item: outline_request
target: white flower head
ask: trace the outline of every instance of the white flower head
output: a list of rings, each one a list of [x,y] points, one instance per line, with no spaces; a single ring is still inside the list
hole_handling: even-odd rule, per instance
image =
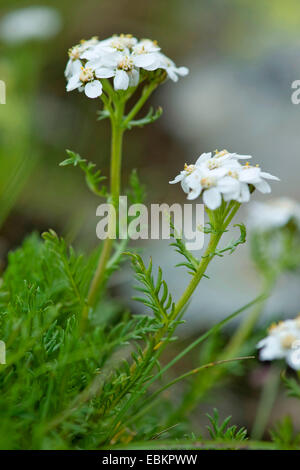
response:
[[[103,56],[101,63],[100,62],[98,67],[93,60],[93,62],[88,62],[88,64],[95,68],[95,73],[98,78],[114,78],[114,86],[115,90],[126,90],[130,87],[138,86],[140,74],[139,69],[143,68],[147,71],[147,67],[152,65],[155,60],[155,54],[146,53],[136,54],[129,53],[126,49],[123,52],[119,51]]]
[[[90,49],[96,46],[98,42],[98,37],[95,36],[88,40],[83,40],[78,44],[70,48],[68,52],[69,59],[65,71],[65,77],[68,79],[72,77],[75,74],[79,67],[82,67],[83,65],[80,59],[82,55]]]
[[[190,70],[186,67],[180,66],[182,67],[177,67],[175,63],[169,58],[160,52],[158,55],[158,59],[160,63],[159,67],[156,68],[161,68],[165,70],[168,76],[172,81],[177,82],[180,76],[183,77],[187,76]]]
[[[293,320],[287,320],[270,326],[268,333],[268,336],[261,340],[257,345],[260,350],[259,358],[263,361],[271,361],[277,359],[285,359],[288,365],[296,370],[300,370],[300,316]]]
[[[36,39],[45,40],[55,36],[60,30],[62,26],[62,20],[59,12],[55,8],[39,6],[32,6],[14,10],[3,16],[0,22],[0,39],[8,43],[21,43],[27,41]]]
[[[209,209],[214,210],[221,206],[222,200],[227,202],[233,200],[241,203],[250,201],[250,184],[262,192],[269,192],[271,189],[265,179],[271,179],[278,180],[278,178],[264,172],[258,167],[251,167],[248,162],[243,166],[238,160],[251,159],[250,155],[241,155],[224,150],[220,152],[215,150],[215,154],[209,153],[204,153],[199,157],[194,165],[185,165],[184,169],[174,180],[169,182],[172,184],[180,182],[184,192],[188,194],[188,199],[194,199],[198,197],[202,194],[204,203]]]
[[[186,76],[189,70],[184,67],[177,68],[173,61],[172,61],[162,54],[156,41],[148,39],[139,40],[129,34],[123,34],[100,41],[96,38],[83,42],[73,47],[69,51],[69,60],[65,71],[65,75],[68,81],[67,90],[82,89],[82,83],[80,86],[78,74],[81,67],[93,71],[94,78],[101,83],[101,79],[108,79],[113,78],[114,90],[126,90],[130,87],[136,87],[140,81],[140,74],[141,68],[145,73],[157,70],[165,70],[167,74],[172,80],[177,81],[179,76]],[[90,79],[88,88],[88,97],[92,86],[94,92],[91,97],[95,97],[96,93],[100,91],[99,84]]]
[[[134,54],[151,53],[156,53],[160,51],[160,48],[157,41],[153,41],[149,39],[142,39],[137,43],[133,46],[132,51]]]
[[[263,232],[284,227],[290,222],[293,221],[300,230],[300,205],[298,202],[288,198],[277,198],[266,202],[253,202],[249,209],[249,226],[254,230]]]
[[[102,85],[100,81],[96,79],[95,74],[92,68],[86,67],[81,66],[81,63],[74,63],[74,73],[68,82],[67,87],[67,91],[71,91],[77,89],[80,91],[84,91],[87,97],[91,98],[95,98],[99,97],[102,93]]]

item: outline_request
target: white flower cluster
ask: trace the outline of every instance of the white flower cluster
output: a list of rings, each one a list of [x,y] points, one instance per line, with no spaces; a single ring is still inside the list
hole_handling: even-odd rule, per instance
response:
[[[156,41],[145,39],[139,41],[131,35],[123,35],[116,36],[100,41],[95,36],[88,41],[83,41],[69,50],[69,60],[65,71],[65,75],[67,79],[67,91],[71,91],[77,89],[84,92],[90,98],[98,98],[102,93],[102,88],[101,79],[108,78],[113,78],[114,90],[126,90],[130,87],[134,87],[139,84],[140,76],[140,70],[151,71],[159,69],[165,70],[167,76],[174,81],[178,81],[178,76],[185,76],[189,73],[187,67],[176,67],[175,63],[163,54]]]
[[[278,178],[268,173],[262,171],[259,166],[251,166],[247,161],[244,166],[238,161],[244,159],[248,160],[252,157],[248,155],[241,155],[224,150],[220,152],[215,150],[215,154],[209,153],[203,153],[197,160],[195,164],[189,165],[185,165],[184,170],[169,184],[174,184],[180,182],[184,192],[188,194],[187,198],[191,200],[197,198],[202,194],[204,204],[211,210],[217,209],[222,204],[222,198],[227,202],[233,200],[237,201],[241,203],[250,201],[250,190],[249,185],[251,185],[261,192],[266,194],[272,191],[266,179],[275,180],[279,180]]]
[[[293,221],[300,230],[300,204],[292,199],[286,198],[277,198],[266,202],[254,202],[249,209],[249,225],[251,229],[261,231],[263,232],[275,229],[279,229],[286,226],[289,222]]]
[[[258,348],[262,348],[260,352],[260,359],[264,361],[268,361],[276,359],[285,359],[288,365],[294,369],[300,370],[300,316],[292,320],[283,321],[277,324],[271,325],[268,336],[260,341],[257,346]]]

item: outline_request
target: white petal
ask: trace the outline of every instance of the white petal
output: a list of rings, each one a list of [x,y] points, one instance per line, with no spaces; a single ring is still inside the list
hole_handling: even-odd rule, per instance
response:
[[[82,64],[80,60],[76,60],[74,61],[70,59],[69,58],[65,71],[65,75],[68,79],[69,78],[73,75],[75,75],[79,74],[81,70]]]
[[[170,181],[169,180],[169,184],[175,184],[181,181],[183,180],[181,179],[183,179],[185,175],[180,174],[176,176],[174,180]]]
[[[136,87],[139,83],[139,79],[140,75],[138,70],[136,69],[131,70],[133,71],[128,72],[129,78],[129,86],[132,87]]]
[[[90,60],[95,60],[99,58],[99,53],[100,55],[99,49],[95,48],[86,51],[81,54],[81,58],[89,61]]]
[[[216,189],[218,188],[211,188],[206,190],[205,190],[203,194],[203,201],[204,203],[209,209],[214,210],[220,206],[222,201],[222,198],[220,192]]]
[[[172,81],[176,82],[178,81],[178,77],[174,69],[175,68],[167,68],[166,70],[169,77]]]
[[[102,85],[100,81],[96,80],[90,82],[85,85],[85,93],[87,97],[91,98],[95,98],[99,97],[102,93]]]
[[[272,180],[279,181],[281,180],[278,177],[274,176],[269,173],[265,172],[262,172],[260,173],[261,177]]]
[[[71,91],[75,90],[77,88],[81,85],[81,82],[79,78],[80,75],[78,74],[74,75],[73,75],[69,80],[67,84],[67,88],[66,88],[68,92]]]
[[[218,183],[218,189],[223,193],[229,193],[234,191],[238,191],[240,187],[240,185],[238,181],[236,179],[229,176],[225,176],[225,177],[221,179]]]
[[[235,191],[223,193],[223,197],[224,201],[228,202],[231,201],[235,200],[240,202],[239,199],[240,195],[240,191],[238,190]]]
[[[177,73],[181,76],[185,76],[189,74],[189,69],[186,67],[178,67],[176,71],[177,71]]]
[[[238,202],[243,203],[248,202],[250,199],[250,192],[248,184],[244,183],[241,183],[240,186],[240,195],[238,199]]]
[[[192,200],[196,199],[200,194],[202,189],[202,188],[203,187],[199,186],[197,187],[191,191],[189,193],[187,197],[187,199]]]
[[[286,354],[283,350],[280,344],[280,341],[278,337],[270,336],[268,336],[259,342],[257,346],[263,348],[260,352],[260,356],[259,354],[260,359],[264,361],[267,360],[267,361],[275,359],[280,359],[284,358]]]
[[[68,77],[72,75],[72,67],[73,61],[70,59],[69,59],[66,66],[64,74],[66,78],[67,77]]]
[[[231,153],[229,154],[231,158],[241,159],[245,159],[248,160],[252,158],[252,156],[250,155],[242,155],[235,153]]]
[[[300,349],[299,347],[295,349],[291,349],[288,353],[286,359],[287,362],[290,367],[296,370],[300,370]]]
[[[114,86],[115,90],[127,90],[129,85],[129,78],[127,73],[123,70],[117,70],[116,73],[114,80]]]
[[[271,192],[271,188],[269,184],[269,183],[265,182],[267,181],[262,180],[257,183],[254,184],[255,188],[259,191],[264,194],[270,193]]]
[[[186,178],[184,178],[181,182],[181,186],[183,190],[186,194],[188,194],[190,190],[190,188],[186,181]]]
[[[95,74],[97,78],[110,78],[114,76],[115,74],[115,70],[110,68],[104,67],[97,67],[99,68],[95,69]]]
[[[145,65],[141,68],[143,68],[148,71],[153,71],[157,69],[162,68],[161,65],[161,61],[159,59],[155,58],[154,59],[149,65]]]
[[[211,155],[211,151],[210,153],[204,153],[199,156],[195,164],[197,166],[201,165],[200,164],[205,162],[210,159],[212,154]]]
[[[212,170],[210,170],[209,176],[216,178],[221,178],[225,176],[227,174],[228,170],[226,167],[219,167],[221,168],[216,168]]]
[[[194,189],[201,185],[201,183],[202,173],[196,170],[187,176],[185,180],[188,186],[192,189]]]
[[[239,180],[243,182],[252,183],[253,183],[259,180],[260,173],[260,169],[255,167],[256,168],[245,168],[245,167],[240,171],[239,176]]]
[[[155,55],[153,54],[148,53],[144,54],[141,54],[132,56],[133,61],[135,66],[142,68],[145,67],[150,66],[154,63],[155,59]]]

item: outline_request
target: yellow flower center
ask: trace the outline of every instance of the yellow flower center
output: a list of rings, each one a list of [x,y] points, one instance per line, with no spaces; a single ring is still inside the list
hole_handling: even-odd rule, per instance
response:
[[[285,323],[284,321],[280,321],[277,323],[272,323],[268,329],[269,334],[270,333],[275,330],[277,330],[275,329],[281,330],[285,328]]]
[[[210,170],[212,170],[220,167],[220,162],[215,159],[217,158],[213,157],[212,159],[208,160],[207,165]]]
[[[122,51],[126,48],[131,48],[133,47],[135,42],[132,35],[130,34],[120,34],[120,36],[115,36],[111,43],[111,46],[117,50]]]
[[[218,158],[224,156],[229,153],[228,151],[224,149],[224,150],[221,151],[215,150],[215,157]]]
[[[203,187],[208,188],[212,187],[214,184],[214,180],[212,178],[208,177],[203,177],[205,178],[202,178],[200,182]]]
[[[129,71],[133,69],[134,67],[134,66],[133,62],[131,58],[127,56],[126,56],[119,62],[118,67],[118,69],[121,69],[125,71]]]
[[[228,176],[232,177],[233,178],[238,179],[238,173],[234,171],[230,171],[232,170],[228,171]]]
[[[290,349],[293,345],[297,338],[293,335],[291,334],[289,334],[282,338],[281,343],[282,347],[286,349]]]
[[[82,67],[79,79],[84,83],[91,81],[94,77],[94,73],[92,69],[88,67],[84,68],[85,67]]]
[[[185,162],[184,169],[184,170],[188,172],[190,174],[194,171],[195,167],[195,165],[191,164],[192,165],[187,165]]]
[[[68,54],[70,58],[70,59],[75,60],[79,59],[80,57],[80,50],[78,46],[76,46],[74,47],[69,49]]]

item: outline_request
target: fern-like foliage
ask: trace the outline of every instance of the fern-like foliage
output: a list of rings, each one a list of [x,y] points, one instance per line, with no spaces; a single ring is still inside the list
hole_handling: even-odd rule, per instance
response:
[[[128,121],[126,128],[129,130],[133,128],[134,127],[143,127],[146,125],[154,122],[160,118],[163,112],[163,111],[162,107],[158,107],[156,111],[154,111],[152,107],[148,111],[147,115],[140,119]]]
[[[158,273],[156,279],[154,278],[153,273],[152,258],[148,266],[147,269],[141,257],[137,254],[127,253],[131,258],[133,268],[136,274],[136,278],[141,285],[134,286],[136,290],[143,293],[146,296],[142,297],[137,296],[133,299],[142,303],[147,307],[151,309],[158,321],[165,324],[168,323],[169,317],[172,313],[174,311],[175,305],[172,299],[172,296],[165,281],[162,277],[162,271],[160,267],[158,269]]]
[[[88,188],[92,191],[95,195],[104,197],[108,194],[105,186],[101,186],[102,181],[106,179],[106,177],[101,175],[101,170],[95,170],[96,164],[92,162],[87,162],[87,160],[82,158],[79,154],[74,152],[70,150],[66,150],[67,154],[68,154],[69,158],[60,163],[60,166],[67,166],[71,165],[75,166],[79,166],[81,170],[85,173],[85,177]]]
[[[235,224],[234,227],[238,227],[240,231],[240,235],[238,239],[231,241],[225,248],[217,250],[215,253],[218,256],[223,256],[224,253],[229,252],[229,254],[231,254],[236,250],[238,246],[245,243],[246,241],[246,234],[247,234],[245,225],[243,224]]]
[[[283,373],[282,372],[281,377],[287,390],[287,392],[288,396],[300,399],[300,386],[299,382],[295,379],[290,377],[287,377],[285,373]]]
[[[290,416],[286,416],[285,418],[280,421],[278,421],[270,432],[271,440],[276,443],[278,449],[299,449],[300,441],[300,433],[295,432],[294,426],[292,420]]]
[[[196,273],[199,266],[199,260],[193,256],[191,252],[186,248],[186,245],[183,239],[179,235],[176,231],[173,223],[171,222],[170,221],[171,231],[171,238],[175,240],[169,245],[175,247],[175,251],[181,255],[185,258],[185,262],[178,263],[176,266],[178,267],[183,266],[187,268],[189,273],[189,274],[193,275]]]
[[[242,441],[247,439],[247,430],[243,427],[239,429],[236,425],[229,426],[230,421],[232,416],[228,416],[220,425],[219,422],[219,414],[217,409],[213,409],[213,416],[207,414],[207,416],[211,424],[211,425],[207,427],[212,440],[237,441]]]
[[[146,196],[146,194],[145,185],[141,184],[138,174],[136,169],[133,169],[130,175],[129,182],[129,186],[130,186],[127,192],[129,203],[132,204],[144,203]]]

